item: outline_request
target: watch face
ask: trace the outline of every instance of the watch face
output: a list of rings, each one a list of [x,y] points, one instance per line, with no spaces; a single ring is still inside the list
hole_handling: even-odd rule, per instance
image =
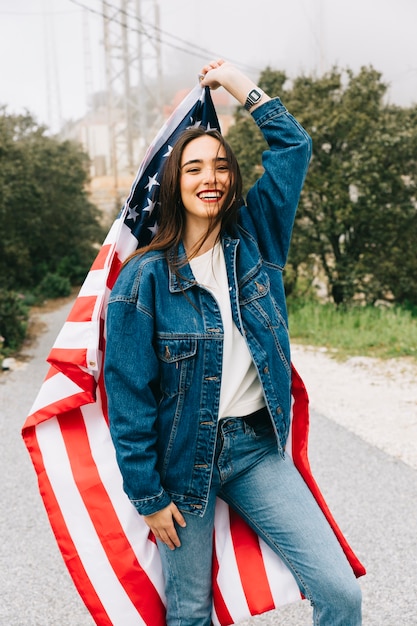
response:
[[[245,109],[249,111],[252,107],[253,106],[262,98],[263,92],[259,90],[254,88],[248,94],[246,101],[244,105]]]
[[[261,95],[257,90],[253,89],[249,94],[249,96],[248,96],[253,102],[257,102],[261,97]]]

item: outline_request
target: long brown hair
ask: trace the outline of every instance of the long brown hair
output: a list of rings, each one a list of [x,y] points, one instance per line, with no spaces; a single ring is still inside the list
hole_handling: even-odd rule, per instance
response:
[[[230,187],[219,211],[212,219],[205,234],[191,256],[195,256],[210,234],[220,224],[219,237],[230,226],[236,222],[238,210],[242,202],[242,180],[239,166],[236,158],[231,148],[219,131],[200,127],[186,129],[175,144],[165,164],[159,192],[159,204],[158,231],[149,245],[138,249],[132,256],[141,255],[152,250],[173,250],[173,254],[167,255],[168,262],[176,274],[178,270],[178,246],[184,234],[185,222],[185,210],[182,202],[180,186],[181,166],[182,155],[185,148],[191,141],[202,136],[207,135],[217,139],[219,143],[219,150],[223,147],[225,152],[230,174]]]

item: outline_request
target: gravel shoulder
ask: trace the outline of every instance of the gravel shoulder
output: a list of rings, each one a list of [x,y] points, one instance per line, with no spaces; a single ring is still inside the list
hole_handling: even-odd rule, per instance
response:
[[[357,435],[366,442],[417,469],[417,362],[413,359],[404,358],[384,360],[366,357],[353,357],[343,362],[336,361],[327,350],[295,344],[292,349],[293,363],[303,379],[309,394],[312,409]]]

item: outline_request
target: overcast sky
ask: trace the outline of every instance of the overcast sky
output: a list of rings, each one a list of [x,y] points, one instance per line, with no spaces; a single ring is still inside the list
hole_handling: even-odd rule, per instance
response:
[[[159,0],[163,63],[164,72],[176,75],[180,68],[186,68],[185,78],[178,79],[178,88],[193,86],[200,67],[205,60],[219,56],[238,62],[255,78],[268,65],[275,69],[285,70],[290,77],[305,73],[319,75],[333,66],[348,67],[356,71],[363,65],[371,65],[382,73],[384,81],[389,84],[389,101],[402,105],[417,104],[417,0],[273,0],[255,0],[248,5],[241,0]],[[58,116],[62,119],[76,119],[86,111],[87,84],[95,90],[105,90],[105,73],[103,57],[102,0],[0,0],[0,103],[7,105],[10,113],[28,109],[39,121],[53,126]],[[141,0],[143,19],[152,21],[150,14],[154,0]],[[194,54],[181,52],[183,48],[194,49]],[[130,0],[127,6],[132,11],[136,1]],[[117,4],[119,0],[107,0],[108,4]],[[90,71],[84,71],[87,58]]]

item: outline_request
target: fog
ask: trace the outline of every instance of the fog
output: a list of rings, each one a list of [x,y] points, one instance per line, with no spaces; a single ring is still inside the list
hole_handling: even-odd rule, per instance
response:
[[[211,58],[222,57],[237,63],[255,79],[266,66],[285,71],[290,78],[302,74],[320,75],[335,66],[356,70],[365,65],[371,65],[382,74],[383,79],[389,86],[388,97],[391,102],[407,106],[417,102],[417,2],[413,0],[378,0],[258,0],[248,5],[240,0],[210,0],[205,3],[194,0],[158,0],[159,23],[154,18],[155,0],[140,0],[146,44],[152,46],[152,40],[146,40],[146,34],[155,23],[159,24],[159,36],[155,46],[160,52],[164,80],[177,81],[178,88],[193,87],[200,67]],[[105,90],[105,70],[103,48],[103,10],[114,16],[112,5],[119,6],[117,0],[0,0],[0,102],[14,112],[28,109],[42,122],[49,123],[58,109],[62,119],[74,119],[86,112],[88,91]],[[137,0],[129,0],[127,5],[129,12],[134,12]],[[139,36],[133,29],[131,36]]]

